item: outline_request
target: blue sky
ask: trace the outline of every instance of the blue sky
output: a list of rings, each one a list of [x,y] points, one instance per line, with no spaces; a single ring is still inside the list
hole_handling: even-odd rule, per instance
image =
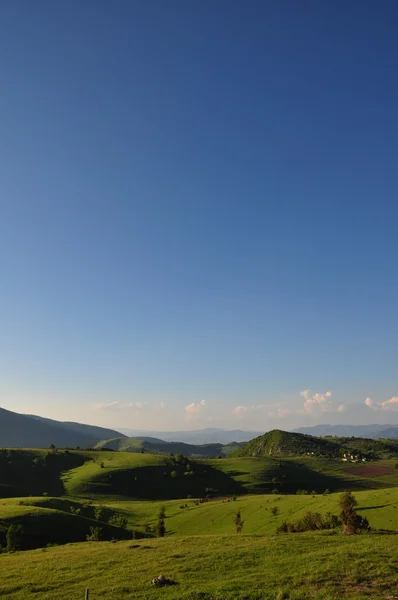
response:
[[[218,426],[263,429],[327,422],[398,422],[397,337],[398,257],[398,75],[397,2],[262,2],[157,0],[153,1],[4,1],[0,9],[0,406],[14,410],[111,426],[166,429]]]

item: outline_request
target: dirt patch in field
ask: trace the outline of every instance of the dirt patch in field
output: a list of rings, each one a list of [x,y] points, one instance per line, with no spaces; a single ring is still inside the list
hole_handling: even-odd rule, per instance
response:
[[[370,478],[380,477],[386,475],[397,474],[397,470],[391,467],[385,466],[370,465],[368,466],[363,466],[351,467],[347,469],[347,472],[353,475]]]

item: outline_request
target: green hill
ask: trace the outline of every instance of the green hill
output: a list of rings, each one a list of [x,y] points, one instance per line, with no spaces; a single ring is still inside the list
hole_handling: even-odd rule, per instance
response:
[[[309,435],[287,432],[279,430],[273,430],[250,441],[235,452],[234,456],[293,456],[311,454],[326,456],[339,456],[340,446],[335,442],[327,439],[314,437]]]
[[[341,438],[331,436],[327,437],[317,437],[306,434],[273,430],[248,442],[235,451],[234,456],[270,456],[279,457],[311,455],[333,458],[340,458],[347,454],[357,459],[365,458],[371,460],[398,457],[398,440],[387,440],[345,437]]]

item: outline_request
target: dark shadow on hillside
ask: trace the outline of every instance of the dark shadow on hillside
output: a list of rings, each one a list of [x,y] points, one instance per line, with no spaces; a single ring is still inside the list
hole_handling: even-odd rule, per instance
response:
[[[300,490],[307,490],[310,494],[312,490],[318,493],[322,493],[327,489],[331,492],[349,490],[367,489],[365,480],[362,485],[357,485],[357,482],[351,479],[347,479],[342,476],[337,477],[327,473],[315,470],[303,463],[296,461],[281,461],[279,470],[280,486],[280,492],[292,494]]]
[[[54,510],[44,514],[37,514],[21,515],[14,519],[0,520],[0,543],[4,547],[6,543],[6,533],[11,521],[22,525],[24,529],[20,542],[20,549],[26,550],[45,546],[49,544],[65,544],[73,542],[85,542],[90,532],[90,528],[100,528],[100,539],[105,541],[116,540],[125,540],[133,538],[133,533],[128,530],[113,526],[107,523],[81,516],[64,513]],[[143,535],[135,531],[135,537],[140,537]]]
[[[246,489],[231,476],[209,465],[192,462],[193,474],[186,475],[184,468],[164,465],[141,467],[133,469],[120,469],[102,474],[91,482],[87,482],[84,494],[111,494],[145,500],[180,499],[190,496],[195,498],[209,496],[222,496],[247,493]]]
[[[11,449],[0,449],[0,456],[0,497],[12,497],[47,494],[51,496],[63,495],[65,491],[61,476],[63,472],[80,466],[89,459],[77,453],[65,451],[49,451],[45,453],[25,450]]]

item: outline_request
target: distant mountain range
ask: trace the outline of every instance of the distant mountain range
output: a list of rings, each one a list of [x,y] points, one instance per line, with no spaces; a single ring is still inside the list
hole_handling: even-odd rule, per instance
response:
[[[242,444],[235,442],[227,444],[216,443],[202,444],[189,444],[181,442],[171,442],[152,437],[134,437],[132,438],[120,437],[101,441],[94,447],[97,449],[107,449],[119,451],[168,454],[182,454],[185,456],[195,458],[210,458],[225,457],[230,455],[238,449]]]
[[[130,438],[157,438],[169,442],[179,442],[196,445],[209,444],[220,444],[225,445],[234,442],[246,442],[263,434],[264,431],[258,432],[254,431],[228,430],[217,428],[209,428],[186,431],[150,431],[121,428],[119,431]]]
[[[0,408],[0,447],[48,448],[52,443],[57,447],[67,447],[74,448],[78,446],[82,448],[94,447],[100,440],[118,437],[122,437],[120,433],[109,429],[76,423],[70,422],[62,422],[36,416],[20,414]]]
[[[371,438],[376,439],[382,438],[393,439],[398,439],[398,426],[390,425],[382,425],[378,424],[368,425],[333,425],[324,424],[298,428],[293,432],[317,436],[359,437]]]
[[[142,451],[154,451],[180,453],[190,456],[201,455],[205,456],[228,455],[238,448],[232,444],[241,444],[262,436],[264,432],[208,428],[195,430],[166,432],[125,429],[116,430],[73,422],[63,422],[33,415],[19,414],[0,407],[0,447],[47,448],[52,444],[60,448],[76,448],[105,447],[117,450]],[[398,426],[390,425],[331,425],[325,424],[296,429],[295,432],[319,437],[332,436],[343,438],[352,437],[374,439],[398,439]],[[207,446],[207,448],[198,448],[198,446]]]

